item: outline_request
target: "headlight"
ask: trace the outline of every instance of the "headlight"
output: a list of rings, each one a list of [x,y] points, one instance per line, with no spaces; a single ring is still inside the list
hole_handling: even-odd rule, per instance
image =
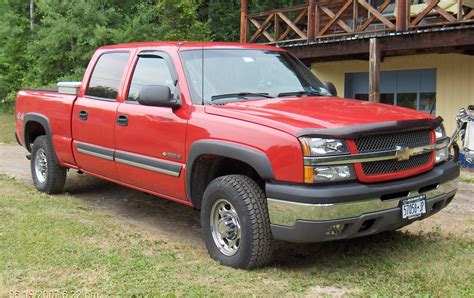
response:
[[[436,165],[438,163],[440,163],[448,159],[448,147],[446,147],[436,151],[435,161]],[[446,138],[446,134],[444,126],[442,124],[436,128],[435,131],[436,141]]]
[[[336,166],[318,166],[314,167],[310,166],[305,166],[305,183],[323,182],[327,182],[346,181],[355,179],[355,174],[354,169],[352,165],[340,165]]]
[[[446,134],[444,126],[442,124],[438,126],[435,130],[436,140],[442,139],[446,137]]]
[[[306,183],[323,182],[331,182],[353,180],[355,179],[355,173],[353,165],[339,165],[335,166],[305,166],[304,175]],[[346,154],[350,154],[347,144],[344,140],[334,139],[315,138],[307,137],[303,137],[299,139],[302,146],[304,157],[316,157]]]
[[[448,147],[446,147],[444,148],[436,151],[435,164],[436,162],[436,164],[444,161],[447,160],[448,156]]]
[[[348,154],[350,153],[347,146],[346,142],[342,140],[334,139],[313,138],[309,137],[304,137],[299,139],[302,145],[303,151],[304,156],[322,156],[342,154]]]

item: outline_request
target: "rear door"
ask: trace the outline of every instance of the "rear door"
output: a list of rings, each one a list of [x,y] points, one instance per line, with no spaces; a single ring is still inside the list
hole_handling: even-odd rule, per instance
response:
[[[141,106],[137,100],[138,94],[143,87],[153,85],[161,85],[168,86],[175,97],[180,97],[175,70],[170,58],[166,53],[159,51],[147,51],[138,55],[130,82],[129,90],[126,100],[118,107],[117,119],[127,119],[124,123],[117,123],[115,132],[116,138],[116,164],[119,177],[122,182],[174,199],[185,201],[184,179],[182,174],[185,158],[185,142],[187,115],[183,107],[176,109],[165,107]]]
[[[116,114],[119,104],[117,101],[118,93],[123,82],[126,67],[130,58],[130,52],[106,52],[99,57],[92,72],[89,83],[84,96],[78,98],[74,106],[72,118],[73,144],[73,150],[76,161],[80,169],[99,176],[116,180],[117,178],[117,173],[114,162],[115,140],[114,129],[115,131]]]

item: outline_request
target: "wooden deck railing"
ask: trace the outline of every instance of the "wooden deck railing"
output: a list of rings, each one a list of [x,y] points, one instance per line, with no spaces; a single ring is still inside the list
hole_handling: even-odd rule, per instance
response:
[[[312,41],[349,35],[358,35],[377,32],[402,31],[412,30],[420,28],[474,23],[474,0],[455,0],[449,1],[427,0],[422,4],[414,4],[409,0],[398,0],[393,3],[389,0],[379,1],[381,5],[375,6],[371,5],[369,0],[310,0],[304,5],[247,15],[247,0],[242,0],[241,35],[241,42],[260,43],[268,43],[272,44],[302,41]]]

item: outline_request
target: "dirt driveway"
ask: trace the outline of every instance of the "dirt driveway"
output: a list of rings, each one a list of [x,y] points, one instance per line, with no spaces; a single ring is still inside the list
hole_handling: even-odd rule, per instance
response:
[[[74,197],[83,201],[110,214],[124,218],[133,223],[147,229],[196,243],[204,248],[201,238],[199,219],[199,212],[191,208],[111,183],[86,175],[80,175],[72,170],[68,175],[65,191]],[[461,234],[465,237],[474,237],[473,222],[474,216],[474,184],[460,182],[457,196],[449,206],[441,212],[423,221],[417,222],[404,229],[414,233],[424,231],[428,232],[434,229],[447,234],[452,233]],[[30,173],[29,162],[25,157],[26,149],[15,145],[0,145],[0,172],[26,183],[32,183]],[[295,255],[301,257],[314,252],[314,248],[309,250],[307,245],[287,244],[280,243],[278,254],[287,255]],[[462,175],[474,176],[470,172]]]
[[[137,191],[84,174],[80,175],[75,171],[70,171],[67,177],[65,191],[74,197],[86,202],[93,206],[101,209],[106,212],[126,219],[131,222],[168,235],[172,237],[178,237],[201,243],[199,212],[189,207],[163,199],[159,199],[151,195]],[[27,150],[17,145],[0,145],[0,172],[26,183],[32,184],[30,169],[30,163],[25,157]]]

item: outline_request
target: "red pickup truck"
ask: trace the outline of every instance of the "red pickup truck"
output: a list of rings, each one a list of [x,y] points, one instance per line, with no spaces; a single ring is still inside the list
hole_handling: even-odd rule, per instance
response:
[[[330,84],[323,84],[297,59],[283,49],[270,46],[222,43],[157,42],[126,44],[102,47],[93,55],[81,83],[58,83],[59,90],[23,90],[18,93],[16,104],[16,134],[20,144],[30,151],[32,178],[37,189],[51,194],[61,192],[69,169],[76,170],[200,209],[203,235],[210,256],[225,265],[241,268],[260,267],[270,260],[273,239],[297,242],[316,242],[352,238],[400,228],[437,212],[449,204],[457,191],[458,166],[448,159],[447,138],[440,118],[402,107],[338,98]]]

